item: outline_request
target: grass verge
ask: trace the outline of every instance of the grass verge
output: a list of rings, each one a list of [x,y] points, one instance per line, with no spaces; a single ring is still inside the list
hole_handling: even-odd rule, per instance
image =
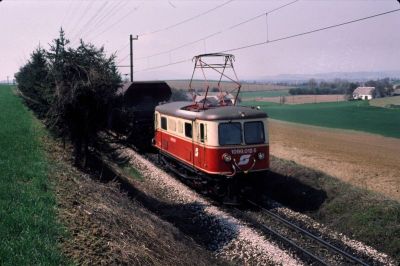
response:
[[[44,134],[44,130],[18,98],[12,94],[12,86],[0,86],[0,211],[0,265],[58,265],[67,263],[58,247],[58,237],[63,233],[56,219],[55,208],[56,204],[52,189],[48,179],[48,164],[40,144],[39,138]]]
[[[388,109],[370,106],[367,101],[353,101],[349,102],[325,103],[290,105],[282,105],[274,103],[260,102],[245,102],[244,105],[256,105],[261,106],[262,110],[266,111],[271,118],[279,120],[325,127],[345,129],[361,131],[377,134],[390,137],[400,138],[400,109]]]
[[[291,198],[286,204],[296,204],[301,201],[310,203],[314,202],[312,193],[309,191],[315,190],[315,195],[319,195],[318,191],[325,191],[326,197],[322,204],[317,208],[313,210],[303,211],[319,222],[326,225],[335,230],[344,233],[350,237],[361,241],[376,248],[388,254],[398,262],[400,262],[400,203],[393,200],[390,200],[379,194],[370,191],[355,187],[323,173],[297,164],[292,161],[288,161],[276,158],[272,158],[272,171],[278,173],[291,179],[299,181],[302,186],[304,191],[294,191],[299,188],[292,185],[286,189],[285,194],[294,195],[298,195]],[[278,182],[273,185],[282,189],[283,185]]]

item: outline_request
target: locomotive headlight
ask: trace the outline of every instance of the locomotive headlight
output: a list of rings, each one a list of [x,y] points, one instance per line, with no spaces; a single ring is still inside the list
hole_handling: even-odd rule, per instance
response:
[[[260,151],[257,155],[258,159],[261,160],[265,159],[265,153],[261,152]]]
[[[226,153],[225,152],[222,156],[222,158],[225,162],[229,163],[227,162],[231,162],[232,158],[230,154]]]

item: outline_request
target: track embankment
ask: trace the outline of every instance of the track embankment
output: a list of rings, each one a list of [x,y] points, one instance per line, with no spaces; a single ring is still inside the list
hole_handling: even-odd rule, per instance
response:
[[[122,184],[114,179],[114,175],[99,163],[91,159],[89,168],[84,171],[72,166],[73,160],[70,147],[63,149],[62,144],[48,137],[41,140],[48,154],[51,165],[51,178],[56,193],[58,218],[67,232],[59,239],[62,252],[73,264],[80,265],[227,265],[224,260],[215,259],[212,253],[199,245],[173,225],[150,211],[134,198],[125,190],[121,188]]]
[[[341,180],[364,189],[366,189],[380,193],[390,198],[400,201],[400,139],[390,138],[377,135],[347,130],[331,129],[285,122],[274,120],[270,120],[270,133],[271,153],[275,156],[287,160],[293,161],[299,164],[324,172]]]

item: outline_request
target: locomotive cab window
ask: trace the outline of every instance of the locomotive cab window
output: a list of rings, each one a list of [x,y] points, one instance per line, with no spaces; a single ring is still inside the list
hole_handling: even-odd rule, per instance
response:
[[[161,117],[161,128],[165,130],[167,130],[167,118],[165,117]]]
[[[257,121],[253,122],[245,122],[244,125],[244,133],[245,143],[248,144],[261,144],[265,142],[264,130],[264,126],[262,122],[260,121]]]
[[[190,123],[185,123],[185,136],[191,138],[192,138],[192,124]]]
[[[240,145],[242,141],[241,123],[237,122],[233,122],[231,123],[220,123],[218,127],[219,143],[221,145]]]

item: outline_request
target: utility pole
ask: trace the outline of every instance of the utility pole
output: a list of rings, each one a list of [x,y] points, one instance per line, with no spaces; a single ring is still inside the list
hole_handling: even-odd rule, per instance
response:
[[[138,36],[137,34],[135,38],[134,39],[131,33],[130,38],[130,81],[133,82],[133,40],[138,40]]]

